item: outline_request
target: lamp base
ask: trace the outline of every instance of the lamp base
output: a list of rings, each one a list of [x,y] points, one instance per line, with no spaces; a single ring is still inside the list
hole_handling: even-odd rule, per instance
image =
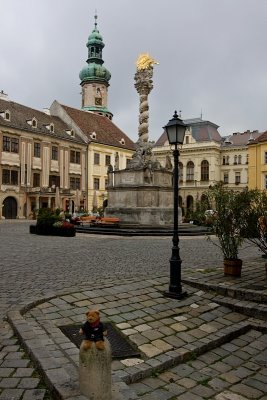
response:
[[[179,292],[179,293],[167,291],[164,291],[163,294],[164,297],[172,298],[175,299],[180,300],[184,298],[188,295],[186,291]]]

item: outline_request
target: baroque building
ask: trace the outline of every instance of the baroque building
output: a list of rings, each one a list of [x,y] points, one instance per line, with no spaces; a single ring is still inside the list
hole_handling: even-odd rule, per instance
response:
[[[8,100],[7,96],[1,93],[0,100],[0,218],[28,218],[38,209],[42,207],[61,208],[68,210],[74,208],[74,204],[78,207],[84,207],[84,200],[86,193],[86,157],[87,145],[80,135],[62,120],[56,116],[49,115],[49,111],[43,112],[30,108]]]
[[[248,144],[257,139],[260,134],[258,131],[239,133],[235,133],[226,138],[221,136],[218,131],[219,126],[209,121],[206,121],[201,118],[183,120],[188,126],[186,131],[183,145],[180,149],[179,166],[179,204],[185,215],[189,211],[195,209],[198,202],[204,201],[205,195],[205,191],[212,185],[222,182],[230,189],[239,190],[248,186],[249,169],[249,155]],[[172,151],[169,145],[166,132],[164,132],[153,147],[153,152],[155,156],[160,162],[162,166],[166,165],[167,159],[172,159]]]

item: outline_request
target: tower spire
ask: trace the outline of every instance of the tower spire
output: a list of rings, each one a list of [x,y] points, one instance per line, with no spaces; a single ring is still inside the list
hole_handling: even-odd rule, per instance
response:
[[[97,30],[97,18],[98,18],[97,14],[97,10],[95,10],[95,14],[94,17],[95,21],[94,26],[95,24],[95,30]]]
[[[95,11],[94,20],[94,28],[89,37],[86,45],[88,49],[88,57],[86,61],[86,64],[80,72],[79,76],[81,81],[82,91],[82,110],[95,112],[98,114],[104,115],[111,119],[113,115],[108,109],[108,88],[111,75],[104,65],[104,61],[102,57],[102,51],[105,45],[102,36],[99,31],[97,25],[97,11]]]

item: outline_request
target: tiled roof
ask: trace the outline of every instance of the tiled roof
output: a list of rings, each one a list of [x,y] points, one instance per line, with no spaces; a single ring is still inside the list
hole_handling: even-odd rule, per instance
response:
[[[250,143],[254,143],[260,139],[258,138],[262,136],[262,133],[259,132],[255,130],[256,131],[248,131],[250,130],[243,132],[237,132],[225,138],[223,145],[226,146],[232,146],[230,145],[237,146],[247,145]]]
[[[85,143],[79,136],[71,136],[66,132],[70,130],[68,125],[63,122],[59,117],[49,115],[44,112],[16,103],[12,101],[8,101],[0,99],[0,126],[4,126],[17,129],[23,130],[29,132],[34,135],[35,134],[41,134],[56,138],[61,139],[67,140],[72,142]],[[4,119],[1,114],[7,111],[9,111],[10,115],[10,121]],[[32,121],[34,117],[38,123],[36,128],[30,125],[27,121]],[[49,126],[50,124],[54,124],[54,132],[50,131],[46,126]]]
[[[267,140],[267,131],[266,131],[262,133],[259,133],[258,137],[253,141],[250,144],[262,142],[266,142]]]
[[[223,141],[217,129],[218,127],[219,126],[209,121],[205,121],[200,118],[194,118],[196,119],[191,119],[183,120],[183,122],[191,127],[192,135],[194,139],[198,142],[199,141],[213,141],[219,142]],[[168,140],[165,130],[156,143],[156,146],[163,146],[166,141]]]
[[[122,131],[109,119],[105,116],[100,115],[92,112],[84,111],[72,108],[68,106],[62,105],[61,106],[75,123],[88,138],[92,142],[113,146],[126,149],[134,150],[135,146],[134,142]],[[121,143],[122,139],[124,140],[124,144]],[[95,137],[96,138],[91,134],[95,133]]]

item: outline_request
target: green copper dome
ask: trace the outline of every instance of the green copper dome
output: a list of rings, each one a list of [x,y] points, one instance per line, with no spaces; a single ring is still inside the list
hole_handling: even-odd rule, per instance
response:
[[[103,48],[104,46],[103,39],[101,35],[97,29],[95,28],[90,35],[89,35],[87,44],[86,45],[88,48],[91,45],[96,45],[94,44],[101,45]]]
[[[79,75],[81,81],[85,81],[98,79],[108,81],[110,80],[111,76],[110,72],[102,65],[94,62],[91,62],[84,66]]]

